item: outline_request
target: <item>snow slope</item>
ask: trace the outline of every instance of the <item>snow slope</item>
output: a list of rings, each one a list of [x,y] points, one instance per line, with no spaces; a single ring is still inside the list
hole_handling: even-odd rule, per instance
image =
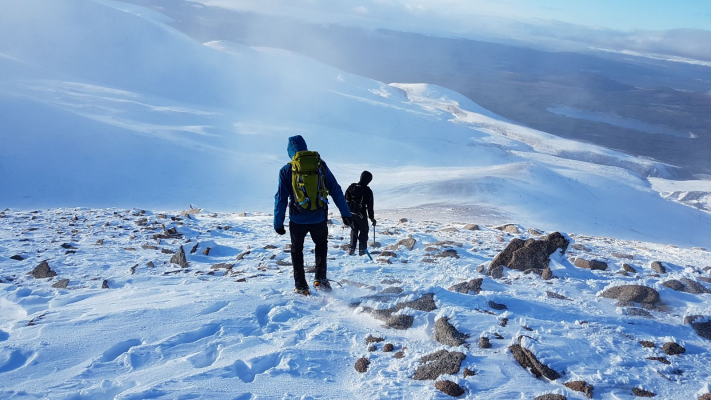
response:
[[[549,135],[503,120],[458,94],[432,85],[386,84],[351,75],[296,54],[272,49],[250,48],[226,42],[198,43],[164,24],[167,20],[155,12],[107,0],[29,0],[4,6],[0,18],[0,166],[5,189],[0,194],[0,204],[25,209],[62,206],[181,208],[190,203],[218,210],[270,210],[277,170],[286,162],[286,137],[302,133],[312,149],[319,150],[343,185],[354,181],[365,167],[373,172],[378,208],[397,209],[440,205],[489,210],[500,222],[515,221],[540,227],[691,246],[709,246],[711,215],[661,198],[645,176],[667,177],[673,167]]]
[[[7,399],[366,399],[450,399],[435,389],[433,380],[412,380],[420,358],[442,348],[465,353],[460,372],[440,377],[460,383],[469,399],[531,399],[545,393],[565,394],[569,400],[587,398],[562,384],[581,379],[594,386],[594,399],[633,399],[632,388],[648,389],[664,399],[694,399],[708,391],[711,383],[711,345],[683,322],[686,315],[709,314],[711,294],[681,293],[660,285],[667,280],[689,278],[711,290],[711,252],[656,244],[574,235],[576,248],[552,257],[551,266],[555,278],[544,282],[538,275],[509,270],[498,280],[479,274],[476,267],[487,264],[514,237],[528,239],[530,234],[507,234],[487,226],[472,232],[457,224],[402,222],[381,219],[376,237],[385,248],[411,235],[417,241],[412,252],[401,246],[388,256],[378,248],[370,248],[377,262],[345,255],[343,227],[337,222],[330,226],[329,273],[335,291],[306,298],[294,294],[287,237],[272,233],[269,216],[202,212],[190,218],[138,210],[74,208],[31,212],[8,211],[0,213],[0,398]],[[642,284],[658,290],[665,307],[649,311],[649,318],[632,315],[632,309],[597,296],[605,288],[621,284]],[[382,308],[421,297],[433,292],[436,309],[429,312],[406,308],[398,313],[414,316],[414,325],[408,330],[389,329],[365,312],[365,307]],[[518,365],[507,348],[521,336],[539,360],[563,375],[559,380],[538,379]],[[464,345],[449,347],[433,340],[435,321],[445,315],[458,330],[470,336]],[[575,256],[608,261],[608,271],[593,271],[575,268],[566,258]],[[483,277],[482,292],[476,295],[447,291],[452,284]],[[44,259],[58,275],[48,279],[36,279],[26,274]],[[182,245],[190,264],[186,270],[168,261]],[[682,355],[667,356],[660,347],[671,340],[686,348]],[[353,366],[359,357],[367,357],[371,363],[367,373],[357,373]],[[173,228],[185,236],[156,240],[152,236]],[[386,339],[370,352],[365,341],[369,334]],[[662,261],[668,272],[660,275],[650,268],[651,261]],[[312,243],[306,241],[306,267],[313,266]],[[486,350],[477,346],[479,336],[489,337],[492,347]],[[432,257],[445,249],[454,250],[459,258]],[[638,272],[620,276],[622,263],[629,263]],[[70,279],[65,289],[51,287],[62,279]],[[489,300],[507,306],[507,310],[492,309]],[[211,267],[220,263],[234,264],[230,269]],[[642,347],[641,340],[654,342],[655,348]],[[387,342],[393,345],[394,352],[383,352]],[[21,262],[8,258],[14,254],[25,258]],[[477,375],[463,377],[465,367]]]

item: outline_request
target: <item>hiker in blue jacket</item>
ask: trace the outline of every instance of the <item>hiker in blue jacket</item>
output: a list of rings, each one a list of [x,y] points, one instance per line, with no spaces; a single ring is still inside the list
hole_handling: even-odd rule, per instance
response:
[[[323,207],[316,210],[304,209],[296,200],[294,192],[292,179],[294,173],[292,163],[288,163],[279,171],[279,183],[277,192],[275,196],[274,217],[274,228],[277,233],[283,236],[286,232],[284,225],[287,205],[289,206],[289,228],[291,240],[291,255],[294,273],[295,291],[300,294],[309,295],[309,287],[305,278],[303,253],[304,239],[309,232],[315,245],[315,273],[314,288],[330,291],[331,287],[327,277],[327,250],[328,228],[327,224],[328,208],[325,198],[323,199]],[[322,175],[325,187],[340,211],[344,225],[351,226],[351,213],[341,188],[325,162],[320,161]],[[289,137],[287,149],[290,159],[294,160],[294,156],[299,152],[309,151],[305,141],[300,135]]]

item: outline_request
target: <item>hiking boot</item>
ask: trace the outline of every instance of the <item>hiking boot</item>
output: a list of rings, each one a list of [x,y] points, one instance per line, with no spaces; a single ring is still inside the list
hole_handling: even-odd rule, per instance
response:
[[[324,280],[320,281],[315,281],[314,284],[314,289],[317,290],[323,290],[327,292],[331,292],[332,288],[328,280]]]
[[[305,296],[309,296],[310,295],[310,291],[308,287],[303,289],[295,288],[295,293],[300,294]]]
[[[366,254],[366,250],[359,250],[358,255],[361,256],[365,255]]]
[[[352,256],[353,255],[355,254],[355,249],[350,249],[348,253],[348,255]]]

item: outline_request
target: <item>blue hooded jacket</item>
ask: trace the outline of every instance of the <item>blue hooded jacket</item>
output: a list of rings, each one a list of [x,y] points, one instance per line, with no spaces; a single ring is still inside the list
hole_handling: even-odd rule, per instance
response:
[[[290,217],[290,221],[299,224],[313,224],[323,222],[327,217],[327,209],[320,213],[312,213],[306,214],[298,213],[295,203],[295,198],[292,187],[292,168],[291,164],[287,164],[279,171],[279,184],[277,192],[275,195],[274,218],[274,228],[277,229],[284,226],[287,205],[289,205]],[[340,186],[324,161],[322,160],[325,176],[325,185],[329,192],[331,197],[338,208],[343,217],[351,217],[350,211]],[[308,150],[305,140],[300,135],[289,137],[287,149],[290,159],[298,152]]]

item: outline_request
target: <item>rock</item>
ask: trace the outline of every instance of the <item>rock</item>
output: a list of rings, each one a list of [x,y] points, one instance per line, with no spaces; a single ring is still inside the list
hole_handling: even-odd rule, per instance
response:
[[[380,257],[392,257],[397,258],[397,254],[394,252],[386,250],[385,250],[380,253]]]
[[[416,239],[410,237],[408,238],[399,240],[395,245],[394,247],[397,248],[400,246],[405,246],[409,251],[413,250],[416,243]]]
[[[64,249],[71,250],[75,250],[78,248],[68,243],[65,243],[60,246]]]
[[[488,275],[493,279],[501,279],[503,276],[504,272],[504,268],[501,264],[497,266],[493,267],[490,266],[487,272],[487,276]]]
[[[584,245],[580,243],[575,243],[571,245],[571,248],[576,249],[574,250],[589,252],[590,250]]]
[[[153,262],[151,261],[149,261],[146,265],[151,268],[154,268],[155,266]]]
[[[170,263],[179,265],[182,268],[188,268],[189,265],[186,259],[186,256],[182,246],[180,246],[178,252],[173,255],[170,260]]]
[[[401,359],[405,357],[404,351],[399,351],[394,354],[394,358],[399,359]]]
[[[409,329],[413,325],[414,321],[414,317],[407,315],[395,315],[386,319],[385,326],[394,329],[398,330],[402,330]]]
[[[546,294],[548,298],[552,298],[562,300],[571,300],[571,299],[565,296],[554,292],[548,291],[546,291]]]
[[[666,365],[670,365],[671,363],[669,360],[663,357],[646,357],[646,359],[660,362]]]
[[[543,280],[550,280],[553,278],[553,274],[551,269],[547,267],[542,271],[541,276]]]
[[[474,294],[480,294],[481,288],[483,282],[483,278],[476,278],[478,279],[473,279],[467,282],[462,282],[452,286],[447,290],[460,293],[467,294],[471,292]]]
[[[377,337],[370,335],[365,339],[365,342],[366,344],[377,343],[384,341],[385,339],[381,337]]]
[[[527,231],[530,234],[534,236],[541,236],[544,232],[540,230],[533,228],[528,228]]]
[[[685,353],[685,348],[678,344],[674,342],[667,342],[662,346],[662,350],[668,355],[677,355]]]
[[[18,255],[14,255],[10,257],[13,260],[19,261],[23,261],[25,259],[22,256]]]
[[[504,304],[497,303],[493,301],[490,300],[488,303],[488,306],[493,309],[498,310],[506,310],[507,308],[508,307]]]
[[[36,279],[40,279],[53,277],[57,275],[57,273],[51,269],[47,261],[45,260],[38,265],[29,273]]]
[[[161,253],[164,254],[174,254],[176,253],[168,249],[163,248],[162,250],[161,248]]]
[[[609,267],[607,263],[596,260],[587,260],[579,257],[575,259],[574,265],[580,268],[592,270],[605,270]]]
[[[451,396],[455,397],[459,397],[465,393],[464,389],[458,384],[454,382],[447,380],[443,380],[435,382],[435,388],[444,393]]]
[[[394,287],[389,287],[382,290],[381,293],[382,294],[399,294],[403,292],[404,291],[401,287],[397,287],[393,286]]]
[[[209,256],[210,251],[211,249],[210,247],[206,247],[203,251],[202,254],[208,256]]]
[[[698,400],[711,400],[711,393],[706,393],[699,397]]]
[[[449,319],[447,317],[443,317],[435,321],[434,334],[434,340],[445,345],[455,347],[464,344],[466,340],[469,336],[458,331],[454,326],[449,323]]]
[[[629,307],[625,309],[625,314],[631,316],[637,316],[652,319],[654,318],[652,314],[648,311],[642,308],[634,307]]]
[[[457,251],[453,249],[447,249],[445,250],[444,250],[440,253],[433,256],[433,257],[440,258],[454,258],[459,259],[460,257]]]
[[[377,346],[376,345],[372,345],[367,348],[367,349],[369,352],[373,352],[377,350]]]
[[[386,343],[383,348],[383,352],[391,352],[395,349],[394,348],[393,344],[389,343]]]
[[[656,347],[654,343],[650,341],[639,341],[640,344],[645,348],[654,348]]]
[[[476,271],[479,273],[484,273],[486,269],[485,265],[483,264],[482,264],[480,265],[476,268]]]
[[[450,233],[455,233],[459,231],[456,227],[449,227],[441,229],[441,232]]]
[[[533,353],[519,344],[514,344],[509,347],[509,349],[516,360],[523,368],[529,370],[538,378],[543,376],[550,380],[555,380],[560,378],[560,374],[549,367],[540,362]]]
[[[612,257],[624,259],[633,260],[634,258],[634,256],[627,254],[618,253],[612,252],[611,255]]]
[[[158,247],[154,245],[149,244],[145,244],[140,247],[145,250],[158,250]]]
[[[68,287],[69,279],[61,279],[53,284],[52,287],[54,288],[65,289]]]
[[[101,289],[109,289],[108,280],[103,280]]]
[[[545,394],[543,395],[538,396],[533,400],[567,400],[567,397],[563,395],[557,394]]]
[[[628,264],[624,263],[622,266],[623,270],[626,272],[631,273],[635,273],[637,272],[633,267]]]
[[[508,322],[508,318],[504,317],[502,318],[501,319],[499,325],[502,327],[506,327]]]
[[[130,273],[131,275],[135,274],[135,272],[137,268],[140,265],[136,264],[130,268]]]
[[[97,239],[96,245],[103,245],[104,243],[104,239],[99,239],[98,241]]]
[[[488,337],[480,337],[478,342],[478,346],[483,349],[487,349],[492,347],[492,346]]]
[[[413,376],[413,379],[418,380],[432,380],[436,379],[441,375],[447,374],[452,375],[456,374],[460,371],[461,362],[466,358],[465,354],[458,352],[450,352],[446,350],[441,350],[423,357],[419,360],[422,365],[417,368]]]
[[[623,302],[633,302],[645,305],[655,305],[660,303],[659,293],[654,289],[646,286],[638,285],[622,285],[609,288],[603,292],[600,296],[606,298],[616,299]]]
[[[549,257],[559,248],[563,249],[563,253],[568,249],[569,242],[565,237],[558,232],[553,232],[544,239],[540,240],[530,239],[524,241],[520,239],[514,238],[504,250],[496,256],[490,265],[489,271],[498,266],[504,266],[508,268],[523,271],[530,269],[534,269],[541,270],[547,267],[549,263]]]
[[[269,244],[263,247],[266,250],[270,250],[277,249],[278,247],[274,245]]]
[[[688,293],[695,294],[706,294],[711,293],[711,291],[699,283],[693,280],[686,278],[680,278],[681,282],[685,285],[684,291]]]
[[[409,222],[407,218],[401,218],[399,221],[399,223],[405,223]]]
[[[466,378],[469,376],[476,376],[476,372],[468,368],[465,368],[463,373],[463,377]]]
[[[657,395],[656,394],[650,391],[645,390],[638,388],[633,388],[632,391],[633,394],[638,397],[654,397]]]
[[[662,264],[662,263],[658,261],[655,261],[651,263],[651,269],[661,274],[666,273],[666,269]]]
[[[586,381],[571,381],[563,384],[563,385],[572,390],[584,393],[588,398],[593,398],[593,391],[594,387],[592,385],[588,385]]]
[[[465,230],[476,231],[480,230],[479,226],[476,224],[468,224],[464,226],[464,228]]]
[[[514,224],[507,224],[500,226],[494,228],[496,229],[505,232],[517,234],[521,232],[520,231],[518,227]]]
[[[699,336],[706,339],[711,340],[711,321],[706,321],[708,322],[692,322],[690,325]]]
[[[367,358],[362,357],[357,360],[354,366],[355,370],[360,373],[364,373],[367,372],[370,362]]]

